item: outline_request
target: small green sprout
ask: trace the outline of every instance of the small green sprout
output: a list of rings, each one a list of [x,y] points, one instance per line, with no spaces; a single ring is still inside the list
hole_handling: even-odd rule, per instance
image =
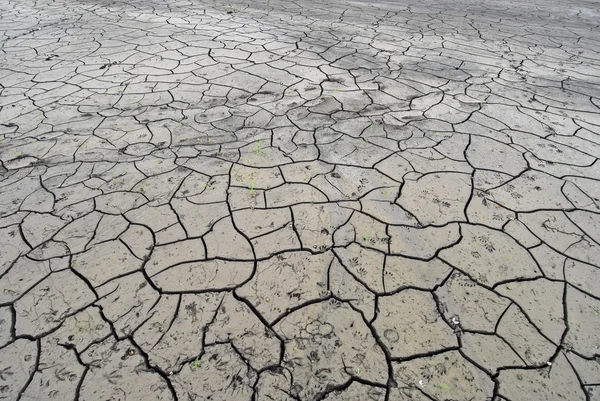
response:
[[[197,356],[195,361],[193,365],[193,370],[198,370],[198,356]]]
[[[250,183],[249,192],[250,196],[254,196],[254,191],[255,193],[254,187],[255,189],[255,184],[254,180]]]
[[[254,153],[259,154],[261,151],[261,149],[263,141],[264,140],[260,139],[257,144],[254,150],[253,149]]]

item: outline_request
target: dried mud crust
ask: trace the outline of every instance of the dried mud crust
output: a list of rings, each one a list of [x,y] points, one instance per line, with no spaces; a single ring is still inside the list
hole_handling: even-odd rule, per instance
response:
[[[417,400],[538,401],[597,400],[600,393],[600,161],[600,8],[591,2],[423,1],[367,3],[338,1],[140,1],[2,1],[0,8],[0,398],[14,400],[207,400],[220,401]]]

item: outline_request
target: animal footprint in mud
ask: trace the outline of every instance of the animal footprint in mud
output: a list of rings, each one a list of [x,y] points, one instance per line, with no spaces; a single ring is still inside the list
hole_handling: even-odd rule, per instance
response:
[[[523,197],[521,194],[514,192],[515,193],[511,193],[511,197],[515,199],[519,199]]]

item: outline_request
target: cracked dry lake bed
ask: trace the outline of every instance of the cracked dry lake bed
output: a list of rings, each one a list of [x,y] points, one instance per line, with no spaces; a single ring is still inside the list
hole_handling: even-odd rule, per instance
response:
[[[600,388],[600,5],[587,1],[389,1],[372,3],[335,0],[264,1],[90,0],[0,0],[0,399],[19,400],[397,401],[599,401]]]

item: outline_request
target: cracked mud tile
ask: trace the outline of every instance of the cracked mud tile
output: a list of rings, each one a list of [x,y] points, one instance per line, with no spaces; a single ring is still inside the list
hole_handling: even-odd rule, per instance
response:
[[[565,197],[561,191],[564,181],[543,173],[532,171],[526,171],[521,175],[496,189],[489,190],[488,192],[493,198],[495,202],[513,211],[534,211],[540,209],[568,209],[572,208],[571,202]]]
[[[465,332],[461,334],[461,349],[465,356],[484,369],[490,374],[496,374],[500,368],[511,366],[511,367],[524,366],[525,362],[521,359],[517,353],[513,351],[507,342],[494,334],[489,334]]]
[[[561,211],[539,211],[539,212],[524,214],[519,214],[519,220],[523,221],[528,228],[539,238],[546,244],[562,254],[589,264],[598,264],[598,260],[595,256],[600,246],[596,243],[577,226]]]
[[[208,347],[196,360],[185,365],[181,372],[171,378],[178,400],[208,399],[223,401],[234,399],[244,401],[251,401],[253,392],[253,384],[256,379],[256,372],[251,369],[229,343],[219,344]]]
[[[517,176],[529,167],[521,152],[499,141],[489,138],[472,135],[469,147],[466,152],[467,159],[472,166],[477,169],[488,170],[507,174],[513,176]]]
[[[312,301],[324,298],[328,295],[327,282],[327,273],[333,259],[331,252],[315,255],[305,251],[299,252],[285,252],[258,263],[256,272],[252,279],[236,290],[237,294],[251,302],[265,319],[271,322],[302,305]]]
[[[285,353],[283,363],[293,374],[297,388],[297,396],[303,399],[313,399],[325,391],[331,386],[341,385],[354,375],[359,376],[363,379],[378,383],[386,384],[388,376],[388,368],[385,355],[359,314],[346,305],[333,300],[329,300],[303,308],[288,315],[274,326],[274,330],[281,335],[285,343]]]
[[[172,400],[176,399],[165,378],[149,368],[146,361],[137,348],[129,340],[117,341],[111,337],[102,342],[91,346],[88,350],[81,355],[81,361],[89,367],[81,385],[79,395],[82,400],[94,400],[106,396],[117,399],[121,397],[152,400]]]
[[[433,296],[428,292],[409,289],[394,295],[381,297],[378,300],[378,314],[372,325],[378,333],[383,343],[389,350],[393,358],[401,359],[428,354],[438,351],[458,347],[458,343],[452,328],[442,319]]]
[[[13,342],[5,346],[0,350],[3,356],[0,360],[0,373],[3,384],[0,391],[3,397],[11,399],[18,399],[29,383],[31,377],[38,368],[39,351],[39,342],[33,341],[26,339],[18,339]]]
[[[111,327],[104,319],[98,307],[89,307],[65,319],[59,328],[44,338],[44,340],[51,340],[51,345],[58,344],[59,346],[78,351],[78,356],[93,344],[100,342],[111,335]]]
[[[376,188],[396,186],[397,183],[374,170],[347,166],[337,166],[333,172],[317,176],[311,180],[311,184],[325,194],[330,201],[341,201],[359,198]]]
[[[535,370],[522,370],[518,369],[501,371],[498,377],[499,389],[498,393],[502,396],[511,399],[519,399],[524,398],[534,400],[556,400],[560,399],[579,400],[583,400],[588,399],[579,384],[578,378],[563,353],[561,351],[551,366]]]
[[[570,348],[584,356],[589,357],[593,357],[598,354],[597,347],[594,343],[594,339],[596,336],[598,317],[598,308],[600,308],[600,301],[587,295],[572,287],[567,287],[566,302],[566,311],[568,330],[563,342]]]
[[[416,227],[420,224],[411,213],[403,209],[398,205],[394,203],[395,198],[398,192],[397,188],[391,187],[372,191],[363,198],[361,200],[362,211],[366,214],[378,220],[388,224],[411,226]]]
[[[0,307],[0,347],[2,347],[8,343],[12,339],[12,335],[11,330],[13,326],[13,316],[10,307]]]
[[[67,222],[57,217],[50,214],[45,214],[32,213],[25,218],[22,223],[21,226],[24,238],[32,247],[36,247],[49,239],[64,226]]]
[[[291,401],[295,399],[293,396],[297,391],[297,387],[292,386],[292,377],[290,372],[283,369],[278,369],[278,371],[274,371],[266,370],[261,373],[255,387],[255,396],[257,400],[266,400]]]
[[[352,215],[347,223],[334,233],[334,239],[335,245],[344,246],[350,242],[353,241],[363,247],[373,249],[382,252],[386,252],[388,248],[389,238],[386,232],[386,225],[365,214],[355,211]]]
[[[534,325],[530,323],[526,316],[521,312],[516,304],[511,304],[501,318],[497,326],[496,331],[528,365],[539,366],[546,364],[556,351],[556,346],[541,334],[539,330]]]
[[[30,248],[21,236],[19,230],[18,226],[10,225],[7,227],[0,229],[0,243],[2,246],[0,249],[0,274],[4,274],[19,256],[28,252]]]
[[[251,278],[253,273],[254,263],[250,261],[235,261],[220,259],[212,259],[203,261],[184,263],[179,264],[154,275],[151,279],[153,283],[164,291],[173,293],[182,292],[193,292],[220,291],[234,288],[244,283]]]
[[[515,219],[515,213],[505,208],[500,206],[492,201],[487,197],[485,192],[474,189],[473,191],[473,195],[467,207],[466,212],[467,219],[470,223],[482,225],[498,229],[502,229],[504,225]]]
[[[482,284],[490,286],[503,281],[537,277],[542,276],[535,262],[528,252],[509,236],[501,232],[479,226],[462,224],[461,229],[462,237],[459,243],[449,248],[443,249],[439,254],[440,259],[464,272]]]
[[[251,241],[257,259],[263,259],[283,251],[287,251],[296,249],[299,250],[302,246],[298,236],[294,229],[293,224],[291,223],[286,226],[276,231],[256,238]]]
[[[251,239],[271,233],[286,226],[292,222],[292,216],[289,208],[278,208],[280,209],[258,210],[241,210],[233,213],[233,221],[240,231]]]
[[[101,308],[104,315],[111,323],[119,337],[125,337],[133,333],[148,317],[160,299],[160,294],[154,289],[149,284],[142,273],[137,272],[135,273],[119,277],[97,288],[99,299],[97,303]]]
[[[448,321],[456,317],[460,323],[460,327],[465,330],[473,330],[479,332],[494,333],[498,321],[510,304],[510,300],[502,297],[496,293],[479,285],[467,276],[459,272],[455,272],[450,277],[443,285],[436,289],[435,293],[440,305],[440,309]]]
[[[172,199],[171,204],[173,209],[188,237],[198,237],[207,234],[216,222],[230,213],[226,203],[222,202],[206,204],[196,204],[185,199]]]
[[[450,266],[438,259],[434,259],[429,261],[425,261],[397,256],[387,256],[385,259],[385,264],[383,272],[383,278],[385,291],[389,293],[408,287],[414,287],[422,289],[433,289],[441,284],[448,277],[452,270]]]
[[[532,233],[521,221],[517,220],[510,220],[510,219],[503,228],[504,232],[505,232],[513,238],[522,246],[531,250],[531,248],[537,246],[541,244],[541,240]]]
[[[113,278],[139,270],[144,262],[131,252],[129,247],[123,242],[117,240],[102,243],[92,247],[85,252],[74,256],[72,262],[72,266],[74,270],[83,276],[96,288]]]
[[[391,226],[388,227],[388,232],[390,236],[390,252],[392,254],[423,259],[430,259],[436,255],[441,249],[446,248],[457,243],[461,239],[460,226],[457,224],[449,224],[442,227],[429,227],[421,228],[417,227]]]
[[[32,260],[27,257],[21,257],[14,262],[10,268],[2,277],[0,284],[0,303],[7,303],[13,302],[22,297],[28,291],[51,273],[50,264],[48,261],[38,261]]]
[[[338,228],[347,223],[352,213],[352,209],[344,207],[337,203],[327,203],[325,204],[311,204],[295,205],[291,208],[294,220],[294,226],[304,247],[315,251],[327,249],[333,246],[333,238]]]
[[[238,260],[254,260],[254,251],[247,238],[240,234],[234,225],[231,217],[226,217],[215,224],[212,229],[207,235],[202,238],[206,246],[207,258],[220,258]]]
[[[41,353],[36,370],[31,381],[23,393],[21,399],[24,400],[38,400],[41,395],[47,399],[65,399],[71,397],[77,390],[79,383],[83,376],[86,368],[79,363],[77,356],[74,350],[62,346],[54,341],[45,339],[41,341]]]
[[[450,397],[458,397],[458,399],[465,399],[483,401],[488,399],[492,396],[494,384],[491,378],[484,372],[464,359],[458,351],[449,351],[437,355],[429,356],[405,362],[399,362],[393,363],[394,369],[394,377],[398,385],[398,390],[393,390],[392,394],[399,393],[405,388],[416,389],[426,395],[427,399],[446,399]]]
[[[315,203],[328,202],[327,198],[323,192],[309,184],[300,184],[290,183],[265,191],[266,207],[273,208],[288,206],[300,203]]]
[[[351,274],[340,262],[336,257],[332,262],[328,272],[329,288],[331,294],[342,300],[349,302],[355,308],[362,312],[366,319],[371,322],[374,317],[375,313],[376,298],[375,294],[366,287],[365,283],[358,281],[356,277]]]
[[[440,173],[445,172],[454,172],[470,174],[473,172],[473,167],[468,163],[447,158],[438,152],[432,149],[409,149],[398,154],[407,160],[416,172],[424,174],[432,173],[436,172]]]
[[[530,249],[530,253],[539,265],[541,270],[546,277],[552,279],[565,280],[565,262],[567,258],[563,255],[557,252],[544,243],[540,245]]]
[[[356,382],[352,382],[346,389],[333,391],[326,396],[323,400],[332,401],[338,401],[350,399],[356,399],[378,401],[383,401],[385,398],[385,390],[381,388],[370,386]]]
[[[231,294],[227,294],[220,305],[214,318],[206,332],[205,343],[210,344],[230,343],[237,353],[242,357],[244,362],[257,371],[278,365],[280,361],[281,341],[272,329],[264,324],[247,304],[239,300]]]
[[[366,288],[375,293],[381,293],[385,292],[383,274],[382,275],[385,261],[385,255],[380,252],[366,248],[364,248],[356,243],[352,243],[347,248],[334,248],[334,252],[341,263],[345,268],[355,279],[363,284]]]
[[[401,194],[397,203],[415,216],[421,224],[427,225],[431,224],[440,225],[450,222],[466,221],[464,209],[471,193],[471,178],[468,174],[452,173],[431,173],[415,179],[405,179],[405,183],[401,190]]]
[[[64,319],[94,302],[96,298],[95,294],[89,289],[86,283],[69,270],[63,270],[49,275],[30,290],[21,298],[14,303],[16,314],[15,330],[17,335],[29,335],[36,336],[47,332],[59,326]]]
[[[149,362],[159,368],[164,372],[179,372],[185,364],[193,360],[203,349],[205,341],[204,334],[209,325],[213,320],[218,307],[223,298],[223,294],[215,293],[200,294],[168,295],[162,296],[152,314],[134,334],[135,343],[147,353]]]
[[[177,242],[155,247],[150,258],[144,266],[144,268],[151,277],[173,266],[186,262],[205,259],[205,250],[204,245],[201,239],[191,239]]]
[[[597,284],[600,277],[598,275],[599,271],[596,267],[588,264],[573,260],[568,259],[564,264],[565,279],[567,282],[581,291],[595,297],[600,297]]]
[[[561,342],[561,338],[566,329],[563,307],[564,289],[564,284],[540,278],[532,281],[513,282],[500,285],[494,288],[498,293],[516,302],[530,318],[533,324],[548,338],[557,344]]]

